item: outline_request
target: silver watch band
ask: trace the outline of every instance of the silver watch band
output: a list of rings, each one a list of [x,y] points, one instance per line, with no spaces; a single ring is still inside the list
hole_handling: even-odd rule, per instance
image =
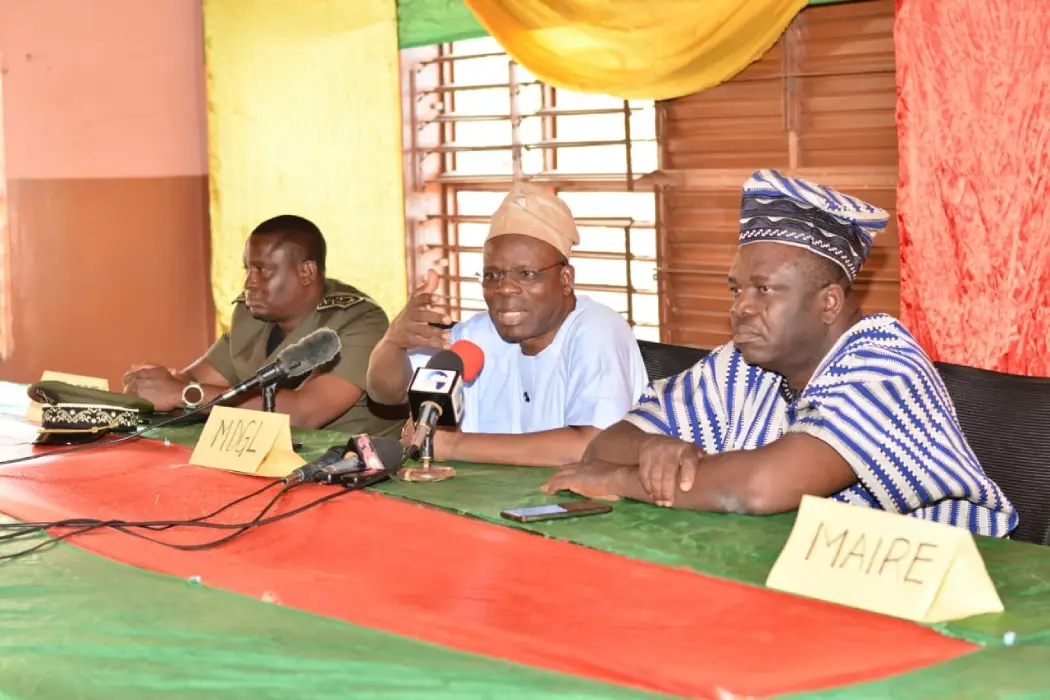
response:
[[[182,400],[185,408],[190,409],[195,409],[201,404],[204,398],[204,390],[198,382],[189,382],[182,392]],[[189,396],[196,393],[196,400],[191,400]]]

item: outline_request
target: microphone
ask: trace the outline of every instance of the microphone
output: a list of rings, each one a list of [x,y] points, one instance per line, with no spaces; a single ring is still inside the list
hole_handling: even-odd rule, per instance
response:
[[[453,344],[449,350],[443,350],[434,355],[425,367],[416,370],[409,388],[409,401],[415,426],[415,431],[410,445],[406,448],[405,455],[410,459],[419,459],[423,443],[437,425],[454,427],[459,425],[463,411],[463,384],[475,380],[484,363],[484,354],[480,347],[468,340],[460,340]]]
[[[329,362],[339,353],[341,346],[338,334],[334,330],[327,328],[321,328],[311,333],[296,343],[284,349],[274,360],[257,371],[254,376],[234,386],[215,399],[212,404],[223,402],[252,390],[274,384],[286,378],[299,376]]]
[[[326,483],[336,483],[351,475],[363,477],[370,477],[391,470],[393,465],[400,466],[402,459],[402,447],[398,441],[390,438],[378,437],[373,439],[364,434],[351,438],[345,445],[332,447],[318,459],[297,469],[281,480],[284,485],[291,485],[303,482]]]

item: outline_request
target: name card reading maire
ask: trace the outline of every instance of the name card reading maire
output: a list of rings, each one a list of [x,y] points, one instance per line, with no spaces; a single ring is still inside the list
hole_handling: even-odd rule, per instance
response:
[[[219,406],[212,409],[191,457],[189,464],[269,477],[284,477],[306,462],[295,453],[292,445],[289,416],[285,414]]]
[[[969,530],[806,495],[802,501],[792,533],[769,574],[766,585],[774,589],[919,622],[941,622],[986,613],[1003,612],[1003,606]]]

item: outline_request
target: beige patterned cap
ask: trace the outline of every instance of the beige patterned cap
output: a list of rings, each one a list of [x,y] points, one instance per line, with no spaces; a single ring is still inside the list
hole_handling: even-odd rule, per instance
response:
[[[492,216],[487,240],[506,234],[518,234],[532,237],[547,243],[559,251],[564,257],[568,258],[572,247],[580,242],[579,234],[572,213],[563,200],[548,190],[529,183],[520,183],[515,185]]]

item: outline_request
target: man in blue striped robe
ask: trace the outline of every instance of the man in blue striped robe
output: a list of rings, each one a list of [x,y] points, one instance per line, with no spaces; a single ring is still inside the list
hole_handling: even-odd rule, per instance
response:
[[[984,473],[961,431],[949,395],[929,357],[898,320],[884,314],[862,316],[852,283],[871,250],[873,239],[888,223],[885,211],[818,184],[766,170],[755,173],[743,188],[738,251],[730,272],[732,341],[715,349],[692,369],[653,384],[624,419],[595,437],[580,464],[562,468],[543,488],[549,494],[563,489],[598,498],[629,498],[669,506],[719,512],[765,514],[796,510],[803,495],[816,495],[965,528],[977,534],[1004,537],[1018,524],[1017,512],[1001,491]]]

